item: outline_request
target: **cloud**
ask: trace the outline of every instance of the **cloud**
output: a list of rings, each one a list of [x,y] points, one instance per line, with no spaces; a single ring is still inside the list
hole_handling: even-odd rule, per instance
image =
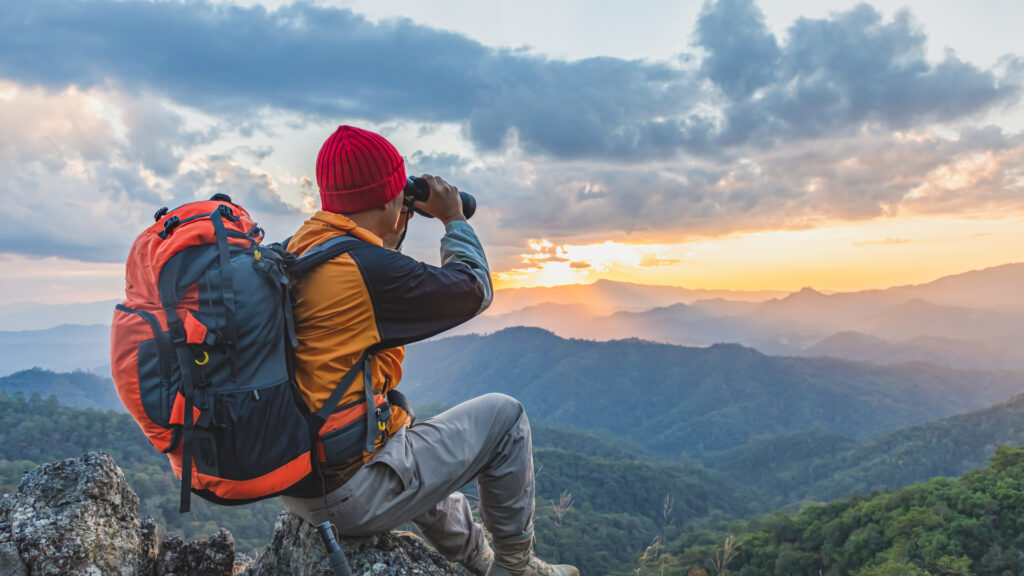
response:
[[[6,6],[0,29],[0,76],[61,89],[70,83],[89,88],[113,81],[131,90],[154,91],[187,105],[241,121],[268,107],[322,118],[351,117],[380,121],[458,122],[479,150],[496,150],[513,141],[527,152],[562,158],[642,159],[727,154],[732,147],[833,134],[869,122],[900,128],[927,121],[946,121],[979,112],[1016,97],[1018,88],[995,74],[949,56],[935,65],[924,59],[925,36],[904,12],[888,23],[868,4],[826,19],[800,19],[790,28],[788,41],[782,44],[767,30],[762,14],[751,0],[707,2],[697,24],[696,43],[705,56],[702,62],[687,56],[674,63],[598,58],[567,62],[516,51],[490,48],[463,36],[398,19],[374,23],[346,9],[299,3],[273,10],[203,2],[36,0]]]
[[[374,23],[344,8],[296,3],[273,11],[204,2],[36,0],[8,5],[0,25],[0,77],[15,79],[16,98],[0,101],[0,162],[0,194],[9,207],[0,220],[0,238],[10,251],[102,261],[122,260],[134,232],[156,208],[226,191],[255,213],[274,235],[285,236],[302,219],[298,209],[282,200],[281,185],[308,210],[316,205],[316,183],[308,174],[270,174],[277,147],[237,145],[220,154],[199,151],[232,133],[248,139],[256,130],[301,133],[304,126],[359,120],[379,126],[414,126],[427,139],[440,127],[462,137],[451,150],[405,151],[410,172],[433,171],[477,196],[481,206],[473,221],[497,270],[520,264],[524,238],[550,238],[556,242],[681,240],[765,229],[804,229],[831,222],[917,214],[968,213],[1022,207],[1018,168],[1024,160],[1023,138],[994,127],[970,127],[970,116],[1016,101],[1022,63],[1012,56],[990,71],[948,55],[936,63],[925,59],[925,34],[906,12],[887,20],[868,4],[824,18],[796,20],[784,37],[775,37],[752,0],[706,1],[693,36],[695,53],[660,62],[597,58],[568,62],[517,51],[490,48],[465,37],[398,19]],[[436,255],[435,228],[415,223],[407,246],[417,256]],[[535,253],[536,261],[582,266],[552,249]],[[187,122],[185,110],[202,112],[215,120],[206,127]]]
[[[569,264],[570,269],[588,269],[592,267],[592,263],[585,261],[576,261]]]
[[[226,156],[197,154],[193,148],[210,137],[211,132],[192,129],[181,115],[156,98],[142,95],[130,99],[119,92],[97,88],[85,91],[74,88],[54,92],[9,84],[3,86],[12,96],[0,101],[0,132],[6,136],[0,142],[0,199],[5,207],[0,217],[0,242],[4,252],[40,257],[54,256],[92,262],[123,262],[133,237],[152,222],[152,215],[161,205],[174,206],[223,191],[245,205],[269,231],[272,223],[282,223],[281,237],[292,231],[301,217],[297,209],[283,202],[271,177],[239,165]]]
[[[887,238],[883,240],[873,241],[864,241],[851,243],[855,247],[859,247],[875,245],[896,245],[909,243],[912,240],[904,238]]]
[[[724,115],[726,124],[718,140],[722,144],[752,141],[760,145],[802,138],[829,136],[872,123],[896,130],[928,123],[954,120],[1016,99],[1020,92],[1014,75],[1001,77],[956,58],[951,52],[935,65],[926,60],[926,36],[905,10],[886,23],[876,9],[866,3],[824,19],[799,18],[789,29],[787,43],[778,44],[752,0],[723,0],[706,4],[698,25],[698,45],[708,52],[702,68],[728,99]]]
[[[907,215],[949,214],[976,215],[1024,209],[1019,166],[1024,165],[1024,136],[1004,133],[1000,128],[965,128],[956,138],[928,131],[898,133],[877,129],[840,137],[795,143],[783,148],[752,152],[733,163],[712,158],[682,164],[600,165],[536,158],[514,162],[506,159],[453,169],[449,180],[481,192],[478,196],[482,208],[496,207],[500,217],[488,239],[502,243],[522,242],[522,238],[548,237],[552,242],[590,243],[611,238],[631,242],[679,242],[697,238],[763,230],[806,229],[842,221],[858,221]]]
[[[682,262],[678,259],[670,259],[660,258],[657,254],[651,253],[646,253],[641,256],[639,263],[639,266],[644,267],[651,267],[670,266]]]
[[[706,2],[697,23],[696,34],[697,44],[708,53],[701,66],[702,72],[728,96],[735,99],[748,99],[755,91],[773,82],[775,78],[781,53],[775,36],[769,32],[762,13],[754,3],[748,0],[720,0],[716,2]]]

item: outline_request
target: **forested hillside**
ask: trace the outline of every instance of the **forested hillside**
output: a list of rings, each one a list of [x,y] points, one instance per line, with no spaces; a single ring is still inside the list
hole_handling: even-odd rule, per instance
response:
[[[69,457],[76,457],[90,450],[99,450],[109,453],[123,469],[130,484],[139,496],[141,512],[154,516],[169,530],[191,537],[209,535],[221,525],[231,530],[241,550],[250,550],[265,543],[272,532],[273,522],[281,508],[277,501],[267,501],[239,507],[224,507],[211,505],[198,498],[193,499],[192,511],[186,515],[178,515],[178,484],[170,470],[166,456],[154,449],[128,414],[90,408],[81,409],[62,406],[54,395],[46,399],[36,396],[27,398],[19,393],[13,396],[0,392],[0,493],[15,490],[22,473],[42,463]]]
[[[539,329],[508,329],[486,337],[463,336],[409,346],[402,389],[415,401],[454,403],[484,392],[505,392],[523,401],[532,419],[558,425],[607,430],[616,436],[631,438],[648,449],[669,457],[700,456],[741,446],[753,438],[819,428],[833,434],[862,438],[993,404],[1023,391],[1024,380],[1018,372],[959,371],[927,365],[880,367],[833,359],[772,357],[738,345],[716,345],[709,348],[689,348],[638,341],[599,342],[563,339]]]
[[[936,479],[893,492],[835,501],[829,504],[808,506],[795,515],[776,514],[747,522],[733,522],[726,531],[688,533],[658,553],[652,553],[639,571],[620,571],[620,575],[653,574],[669,576],[691,576],[721,573],[715,566],[723,564],[732,576],[802,575],[857,576],[1012,576],[1024,573],[1024,449],[1001,447],[992,458],[992,465],[957,479]],[[727,540],[732,553],[726,554]]]
[[[34,394],[39,394],[44,397],[54,395],[61,404],[74,407],[124,410],[111,379],[88,372],[79,371],[64,373],[36,368],[14,373],[0,378],[0,391],[12,395],[18,392],[28,397]]]
[[[984,465],[999,445],[1024,446],[1024,394],[985,409],[949,417],[855,442],[849,439],[818,430],[763,438],[709,459],[708,464],[726,475],[758,492],[768,505],[778,507],[806,500],[827,501],[857,492],[866,493],[876,489],[897,488],[939,476],[957,476]]]
[[[955,476],[983,465],[1000,444],[1024,444],[1024,394],[987,408],[861,438],[875,430],[901,426],[901,421],[943,412],[1018,388],[1020,380],[1014,373],[959,372],[922,365],[882,368],[828,359],[774,358],[736,345],[692,349],[634,341],[603,343],[565,340],[539,330],[510,330],[488,337],[457,338],[411,346],[404,389],[418,405],[421,420],[444,409],[444,403],[422,404],[423,399],[453,402],[481,391],[507,391],[525,402],[533,424],[537,473],[539,549],[548,558],[577,564],[589,574],[605,574],[634,564],[657,537],[650,553],[687,534],[719,537],[706,529],[810,500],[825,501],[886,487],[897,488],[937,476]],[[66,407],[61,402],[90,406],[121,406],[109,380],[85,373],[62,374],[32,369],[0,379],[0,490],[12,490],[22,472],[38,464],[96,449],[111,452],[140,496],[142,508],[171,530],[195,538],[223,526],[232,530],[243,551],[264,545],[281,506],[277,499],[240,507],[218,507],[198,501],[189,515],[177,514],[177,485],[163,456],[152,449],[128,414]],[[669,440],[693,450],[666,450]],[[55,395],[48,399],[30,396],[36,392]],[[423,355],[443,353],[431,362]]]
[[[581,430],[562,430],[541,425],[535,428],[535,461],[537,473],[537,524],[541,551],[550,559],[577,562],[586,574],[604,574],[617,567],[631,563],[655,535],[699,524],[699,520],[713,516],[744,517],[758,510],[752,495],[717,473],[696,465],[647,459],[635,460],[633,445]],[[0,493],[14,491],[22,473],[44,462],[80,455],[88,450],[101,450],[113,456],[140,497],[141,512],[156,517],[165,528],[191,538],[209,535],[222,525],[232,531],[241,551],[251,551],[266,544],[272,532],[273,523],[282,507],[278,499],[233,507],[214,506],[195,497],[190,514],[178,515],[178,486],[164,455],[153,449],[129,415],[118,412],[62,407],[55,398],[9,396],[0,392]]]

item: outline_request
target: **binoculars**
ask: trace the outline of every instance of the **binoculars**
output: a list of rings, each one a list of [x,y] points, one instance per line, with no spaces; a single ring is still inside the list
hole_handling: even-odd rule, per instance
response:
[[[417,214],[429,218],[433,217],[415,206],[415,202],[425,202],[429,199],[431,191],[428,183],[422,178],[413,176],[409,176],[403,191],[406,206],[410,206]],[[460,191],[459,194],[461,199],[463,214],[468,221],[475,212],[477,203],[473,196],[465,192]]]

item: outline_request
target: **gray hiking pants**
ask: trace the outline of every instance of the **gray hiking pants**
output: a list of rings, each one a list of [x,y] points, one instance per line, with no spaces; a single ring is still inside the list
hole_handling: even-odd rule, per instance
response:
[[[479,489],[481,518],[494,537],[505,538],[521,535],[532,522],[534,511],[534,476],[531,433],[525,411],[517,400],[502,394],[487,394],[458,405],[436,416],[400,430],[349,481],[326,496],[326,513],[342,535],[365,536],[389,530],[411,520],[443,556],[455,562],[471,561],[488,548],[483,529],[473,521],[471,508],[465,496],[456,490],[476,478]],[[313,524],[325,520],[325,498],[298,498],[283,496],[282,500],[287,510]]]

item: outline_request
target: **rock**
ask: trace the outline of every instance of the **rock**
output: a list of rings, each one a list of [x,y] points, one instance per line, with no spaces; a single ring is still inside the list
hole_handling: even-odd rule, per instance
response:
[[[41,466],[23,477],[17,492],[0,500],[0,576],[46,575],[203,576],[232,575],[235,561],[234,540],[230,533],[223,529],[211,538],[188,543],[175,536],[158,543],[158,526],[152,518],[139,519],[138,498],[128,485],[121,470],[109,455],[92,451],[80,458],[63,460]]]
[[[122,472],[107,454],[89,453],[79,459],[67,459],[44,465],[25,475],[16,493],[3,501],[7,518],[8,541],[13,543],[22,561],[32,574],[135,575],[144,571],[142,532],[138,514],[138,498],[126,483]]]
[[[454,576],[460,574],[458,566],[448,562],[416,536],[408,532],[395,531],[368,538],[346,538],[340,541],[354,576],[390,576],[395,575]],[[273,537],[267,548],[258,558],[255,565],[246,572],[246,576],[273,576],[289,574],[297,576],[332,576],[319,535],[313,527],[291,514],[282,513],[277,520]]]
[[[156,574],[163,576],[210,575],[232,575],[235,565],[235,549],[233,535],[222,527],[215,535],[208,539],[202,539],[189,543],[176,536],[169,537],[160,544],[156,565]]]
[[[28,572],[27,568],[21,559],[15,546],[12,542],[0,543],[0,576],[27,576]]]
[[[157,523],[150,517],[146,517],[140,521],[140,532],[142,547],[140,551],[143,563],[142,574],[157,574],[156,570],[159,546]]]
[[[77,459],[67,459],[44,465],[25,475],[16,493],[0,497],[0,576],[56,575],[211,576],[246,574],[253,576],[331,576],[316,529],[289,514],[283,512],[276,523],[273,539],[256,561],[236,555],[233,536],[224,528],[208,538],[187,542],[175,535],[158,541],[158,525],[150,518],[139,519],[138,498],[125,481],[124,474],[109,455],[92,451]],[[450,576],[460,574],[458,567],[449,563],[412,533],[395,531],[364,539],[346,539],[342,544],[354,575],[371,576],[395,575]]]

